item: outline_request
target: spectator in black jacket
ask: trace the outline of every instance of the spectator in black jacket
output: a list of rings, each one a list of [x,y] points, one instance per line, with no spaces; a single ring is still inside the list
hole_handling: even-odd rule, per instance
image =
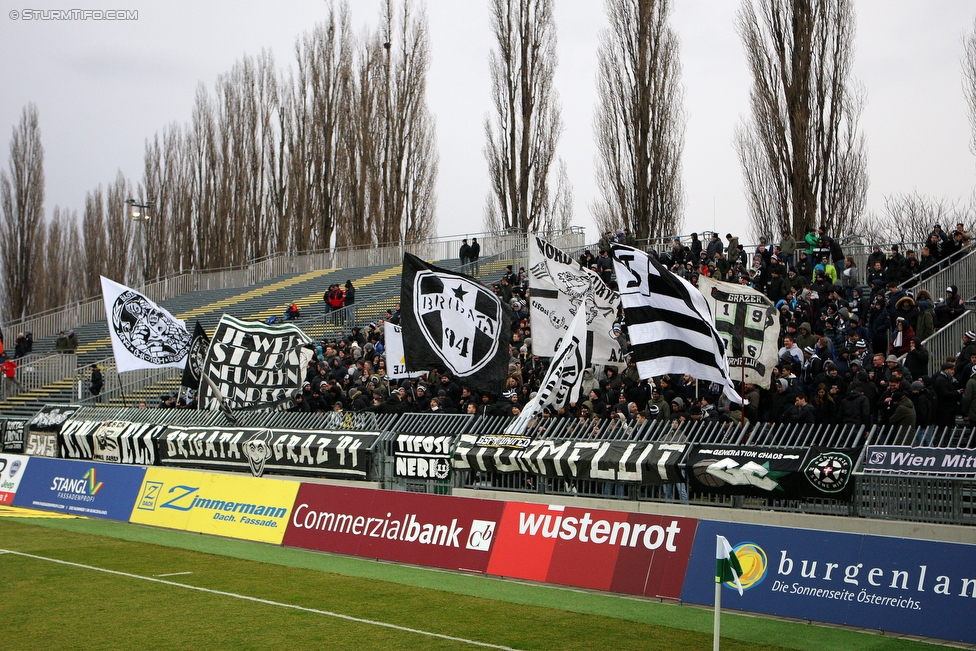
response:
[[[842,424],[848,424],[863,425],[867,427],[871,426],[871,408],[868,399],[865,395],[863,386],[857,385],[852,387],[848,394],[841,402],[840,409],[839,419]]]
[[[963,313],[966,309],[958,292],[958,288],[954,285],[951,285],[946,288],[946,297],[944,302],[936,306],[934,310],[936,322],[936,328],[940,329]]]
[[[933,378],[933,385],[936,401],[934,424],[940,426],[953,426],[960,399],[961,391],[954,379],[955,365],[950,362],[943,362],[942,371]]]
[[[795,398],[793,407],[789,409],[787,413],[786,422],[798,424],[816,424],[816,411],[808,402],[806,394],[798,393]]]

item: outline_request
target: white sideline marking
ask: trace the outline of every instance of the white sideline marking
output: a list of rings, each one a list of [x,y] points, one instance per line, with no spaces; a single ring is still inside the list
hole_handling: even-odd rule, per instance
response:
[[[170,573],[155,575],[153,576],[160,577],[168,577],[182,575],[189,575],[193,573],[192,571],[185,571],[183,572],[178,572]]]
[[[447,635],[343,614],[285,603],[239,594],[180,583],[103,568],[11,550],[0,549],[0,554],[10,554],[90,570],[177,587],[269,605],[292,609],[336,618],[344,620],[437,638],[485,648],[499,649],[505,651],[519,651],[514,648]]]

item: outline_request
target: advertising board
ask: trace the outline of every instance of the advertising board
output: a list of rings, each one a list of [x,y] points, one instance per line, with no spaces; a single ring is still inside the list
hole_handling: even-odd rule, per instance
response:
[[[640,595],[679,598],[697,524],[695,519],[533,504],[302,483],[284,541],[285,545],[437,567],[478,571],[488,574]]]
[[[74,515],[97,517],[124,521],[128,520],[145,473],[145,467],[129,466],[36,457],[28,464],[13,501],[13,506],[54,511]]]
[[[872,445],[867,447],[863,469],[867,472],[961,475],[969,475],[976,474],[976,450],[965,448],[944,448]]]
[[[826,531],[708,521],[700,521],[681,600],[710,606],[714,602],[715,542],[717,533],[727,537],[742,565],[744,594],[741,598],[732,587],[722,600],[723,608],[735,609],[971,643],[976,643],[976,628],[972,624],[976,608],[976,545],[961,544]]]
[[[133,508],[130,508],[131,522],[169,528],[277,544],[281,543],[298,490],[298,482],[150,467],[146,473]]]
[[[6,454],[0,454],[0,505],[11,505],[24,474],[30,457],[20,455]]]
[[[284,540],[284,545],[443,568],[485,572],[495,535],[505,503],[501,501],[302,483]]]
[[[488,569],[489,574],[646,596],[679,598],[695,535],[697,520],[689,518],[595,510],[564,506],[508,502],[501,520]]]

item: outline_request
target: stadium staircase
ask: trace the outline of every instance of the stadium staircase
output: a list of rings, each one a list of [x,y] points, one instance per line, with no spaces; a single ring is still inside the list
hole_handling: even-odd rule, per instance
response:
[[[950,265],[934,273],[921,274],[905,283],[909,290],[915,294],[924,289],[930,293],[935,301],[944,296],[946,288],[954,284],[969,309],[954,320],[944,326],[922,342],[923,347],[929,351],[929,372],[933,374],[938,371],[940,363],[949,358],[954,359],[962,346],[962,337],[964,332],[976,329],[976,254],[976,246],[971,245],[967,253]]]
[[[295,323],[315,341],[335,337],[346,331],[345,315],[341,312],[326,315],[323,297],[329,286],[351,280],[356,288],[355,323],[360,327],[384,317],[386,310],[394,310],[400,295],[400,265],[376,265],[351,269],[324,269],[278,277],[249,287],[195,291],[159,303],[174,315],[184,320],[191,332],[197,320],[211,335],[223,314],[250,321],[264,321],[271,316],[282,317],[290,303],[298,303],[302,315]],[[74,355],[61,355],[56,352],[56,335],[35,341],[34,354],[20,370],[21,376],[49,377],[50,381],[42,381],[0,401],[0,414],[9,418],[30,418],[45,404],[57,403],[134,405],[141,401],[156,407],[164,395],[175,395],[179,389],[182,371],[175,369],[129,372],[121,381],[115,369],[107,323],[103,320],[74,328],[81,343]],[[520,251],[510,250],[482,260],[477,266],[464,268],[455,260],[435,262],[441,267],[465,271],[487,282],[499,280],[507,264],[522,263]],[[87,393],[91,364],[102,368],[106,385],[97,401]]]

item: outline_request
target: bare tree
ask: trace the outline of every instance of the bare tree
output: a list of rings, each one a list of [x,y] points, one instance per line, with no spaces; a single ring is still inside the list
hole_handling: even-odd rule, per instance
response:
[[[281,162],[271,176],[282,220],[280,238],[282,244],[299,250],[330,247],[343,208],[342,157],[342,124],[348,119],[351,66],[353,47],[348,6],[344,2],[338,10],[331,5],[326,20],[296,42],[297,74],[282,84],[283,90],[281,131],[283,142]]]
[[[790,231],[799,238],[809,226],[824,225],[832,235],[848,235],[863,210],[868,183],[865,139],[857,128],[865,93],[851,82],[855,17],[852,0],[744,0],[737,22],[752,73],[751,117],[736,130],[735,141],[744,175],[753,228],[757,235]]]
[[[969,217],[970,209],[957,200],[951,200],[945,197],[929,197],[916,192],[885,196],[883,214],[879,216],[872,215],[861,220],[857,230],[863,240],[869,243],[898,243],[913,244],[924,243],[937,222],[950,229],[959,221],[966,223]]]
[[[44,157],[37,107],[31,103],[24,108],[18,126],[14,127],[10,147],[9,175],[6,170],[0,172],[0,208],[3,212],[0,227],[0,257],[2,261],[2,285],[4,317],[8,319],[22,318],[37,309],[37,295],[34,280],[40,268],[44,234],[43,209],[45,182],[43,165]]]
[[[365,34],[357,44],[353,69],[347,120],[342,122],[342,149],[343,183],[345,187],[345,202],[343,206],[341,227],[337,231],[336,246],[344,246],[366,244],[376,241],[377,220],[381,218],[383,196],[382,153],[384,134],[381,128],[385,113],[382,83],[385,79],[383,41],[377,33],[370,36]]]
[[[120,170],[115,181],[108,186],[106,192],[106,224],[107,246],[103,269],[106,277],[117,282],[123,283],[132,281],[131,272],[129,268],[129,255],[133,237],[132,221],[127,214],[125,200],[131,197],[131,186]]]
[[[107,254],[105,215],[102,186],[98,188],[86,194],[85,209],[83,217],[82,234],[84,240],[83,259],[84,284],[80,298],[85,298],[99,295],[101,291],[100,277],[104,272],[104,266]]]
[[[348,4],[344,2],[338,10],[330,6],[329,14],[325,22],[316,26],[312,34],[305,37],[304,53],[296,46],[296,54],[299,60],[305,59],[308,81],[311,87],[312,137],[312,148],[308,156],[311,194],[310,206],[315,224],[312,244],[317,250],[331,247],[344,202],[341,156],[342,123],[347,117],[350,91],[353,45]]]
[[[63,210],[56,206],[48,223],[43,255],[44,261],[43,268],[37,279],[39,306],[41,310],[57,308],[85,297],[77,294],[79,286],[77,269],[82,266],[81,261],[82,256],[79,238],[77,214],[73,211]]]
[[[384,126],[382,162],[383,176],[383,213],[377,235],[380,242],[416,241],[430,236],[436,228],[436,200],[435,187],[438,161],[434,120],[429,111],[426,98],[426,78],[430,63],[430,46],[426,11],[422,8],[416,9],[410,0],[405,0],[399,7],[391,0],[386,0],[383,6],[381,33],[386,56],[382,114]]]
[[[597,180],[603,196],[594,206],[595,218],[602,232],[628,226],[638,239],[660,237],[679,232],[683,219],[684,202],[681,169],[684,130],[683,95],[677,36],[668,23],[671,7],[671,0],[606,0],[610,27],[603,32],[599,51],[598,94],[599,98],[593,125],[598,149]]]
[[[972,153],[976,155],[976,18],[974,18],[973,29],[964,39],[963,76],[963,90],[967,105],[971,130],[970,149]]]
[[[574,214],[574,197],[573,186],[569,179],[567,166],[564,160],[559,158],[556,192],[550,210],[546,217],[544,226],[542,230],[545,234],[549,235],[555,232],[567,230],[572,226]]]
[[[348,116],[342,128],[344,146],[343,175],[345,188],[343,222],[337,241],[341,245],[381,242],[412,241],[430,236],[436,228],[436,178],[438,163],[434,120],[426,101],[426,79],[430,61],[430,48],[426,12],[408,0],[399,5],[391,0],[385,0],[382,8],[380,26],[373,34],[364,36],[357,47],[352,69]]]
[[[498,47],[490,54],[491,92],[495,115],[485,119],[486,144],[485,149],[491,187],[485,210],[485,227],[490,230],[503,229],[535,230],[542,227],[550,209],[549,174],[557,142],[562,129],[561,112],[553,82],[556,63],[556,35],[552,0],[490,0],[491,26]]]

